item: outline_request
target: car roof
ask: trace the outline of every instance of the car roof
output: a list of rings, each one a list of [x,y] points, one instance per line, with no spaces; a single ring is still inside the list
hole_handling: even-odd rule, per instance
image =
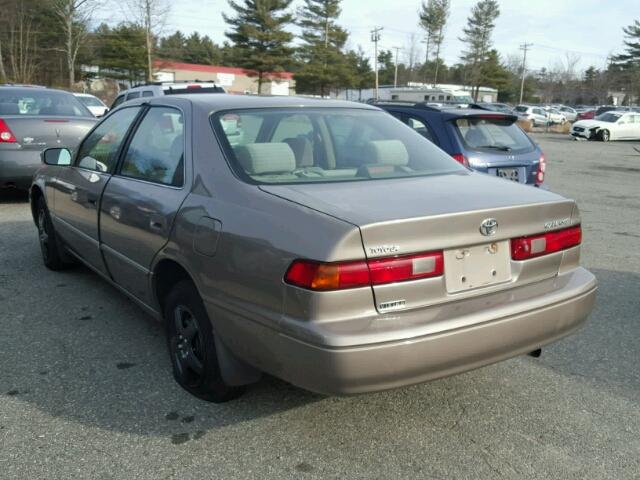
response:
[[[63,90],[37,86],[22,86],[4,85],[0,85],[0,90],[5,91],[10,91],[24,93],[28,93],[36,91],[41,92],[45,91],[47,92],[60,93],[64,94],[71,95],[71,93],[67,91]]]
[[[93,97],[98,98],[95,95],[87,93],[73,93],[73,95],[80,97]]]
[[[144,99],[138,99],[140,104],[146,102],[151,104],[166,103],[169,99],[174,100],[185,99],[192,103],[194,107],[214,111],[233,109],[274,108],[293,108],[304,107],[327,108],[355,108],[371,110],[379,110],[374,107],[366,104],[347,101],[322,99],[293,96],[277,96],[239,95],[219,93],[204,93],[200,94],[182,94],[173,96],[151,97]],[[127,104],[133,104],[130,100]]]
[[[516,116],[493,110],[477,108],[457,108],[452,106],[434,107],[428,106],[422,103],[413,104],[409,103],[402,103],[384,102],[386,103],[372,104],[384,109],[390,108],[402,108],[417,111],[435,113],[440,113],[444,117],[449,119],[456,118],[463,118],[471,116],[485,115],[499,117],[516,117]]]

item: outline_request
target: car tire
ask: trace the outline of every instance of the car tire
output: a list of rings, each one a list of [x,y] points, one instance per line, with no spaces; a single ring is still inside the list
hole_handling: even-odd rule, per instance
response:
[[[37,205],[37,219],[38,237],[44,265],[49,269],[55,271],[62,270],[69,267],[72,263],[68,261],[67,256],[64,251],[54,229],[44,197],[40,196]]]
[[[167,340],[174,378],[181,387],[193,395],[203,400],[218,403],[229,401],[235,399],[243,393],[244,387],[231,386],[225,383],[222,377],[218,361],[212,325],[201,298],[192,282],[188,280],[182,280],[173,287],[165,301],[164,316],[167,332]]]
[[[607,130],[601,130],[599,133],[599,137],[602,142],[608,142],[610,139],[610,132]]]

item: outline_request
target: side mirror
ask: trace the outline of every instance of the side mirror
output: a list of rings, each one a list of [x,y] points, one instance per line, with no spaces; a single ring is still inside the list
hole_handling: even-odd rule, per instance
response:
[[[43,163],[54,166],[67,166],[71,165],[71,153],[68,149],[64,148],[50,148],[43,151],[41,155]]]

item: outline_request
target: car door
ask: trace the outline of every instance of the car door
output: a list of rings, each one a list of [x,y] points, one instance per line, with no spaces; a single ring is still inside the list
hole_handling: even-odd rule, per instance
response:
[[[636,125],[635,121],[636,115],[632,114],[625,114],[616,122],[615,127],[615,132],[613,136],[616,139],[631,139],[635,138]]]
[[[179,108],[162,106],[151,106],[145,113],[125,147],[120,164],[105,189],[101,202],[100,225],[101,248],[112,279],[130,293],[146,303],[150,303],[150,267],[155,254],[167,243],[176,213],[188,193],[186,177],[185,144],[185,120],[188,116]]]
[[[121,146],[141,107],[136,106],[123,109],[115,112],[98,125],[83,141],[79,148],[73,165],[62,170],[57,178],[54,196],[55,208],[54,222],[56,229],[70,248],[91,266],[102,273],[107,274],[100,252],[98,225],[98,214],[101,195],[115,168]]]

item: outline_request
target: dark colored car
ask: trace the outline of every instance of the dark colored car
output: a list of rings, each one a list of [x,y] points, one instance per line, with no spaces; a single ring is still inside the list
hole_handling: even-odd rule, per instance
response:
[[[513,107],[507,104],[501,103],[497,103],[482,102],[472,105],[484,109],[504,113],[511,114],[513,111]]]
[[[544,155],[540,149],[516,123],[518,116],[475,108],[461,109],[434,108],[424,104],[378,103],[377,105],[417,131],[461,163],[477,171],[519,182],[539,186],[543,185],[546,166]]]
[[[40,154],[43,149],[50,147],[65,147],[73,150],[89,130],[93,127],[97,120],[87,108],[75,96],[68,92],[40,87],[12,86],[0,86],[0,188],[10,188],[29,189],[34,172],[41,166]]]

